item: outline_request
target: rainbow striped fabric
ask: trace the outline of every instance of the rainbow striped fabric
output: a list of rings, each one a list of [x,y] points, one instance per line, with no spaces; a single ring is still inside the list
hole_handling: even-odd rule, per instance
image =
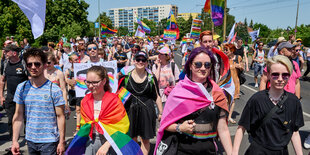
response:
[[[137,22],[141,27],[144,32],[149,33],[151,32],[151,29],[143,22],[138,18],[137,17]]]
[[[164,37],[162,38],[169,40],[176,40],[177,38],[177,31],[175,30],[171,30],[165,29],[164,32]]]
[[[176,32],[176,39],[179,39],[179,30],[174,14],[172,10],[171,10],[168,18],[167,19],[167,25],[166,29],[168,30],[172,30]]]
[[[122,89],[121,87],[117,94],[118,96],[121,100],[124,105],[125,103],[131,95],[131,94],[126,88],[122,87]]]
[[[126,134],[129,128],[129,120],[127,114],[123,105],[117,95],[106,91],[102,99],[102,104],[100,113],[99,118],[95,119],[93,114],[94,108],[94,99],[92,94],[87,94],[84,98],[81,103],[81,128],[70,144],[65,154],[68,155],[80,155],[85,154],[86,144],[89,139],[89,137],[93,139],[92,134],[93,136],[94,127],[99,134],[103,134],[106,139],[110,144],[114,150],[118,155],[122,154],[129,155],[141,155],[143,154],[140,148],[141,147]]]
[[[180,44],[186,44],[188,39],[193,43],[194,40],[191,38],[185,38],[185,36],[182,40],[182,43]]]
[[[198,139],[202,139],[215,138],[217,136],[217,132],[211,132],[207,133],[197,133],[193,134],[183,133],[191,137]]]
[[[104,33],[109,34],[114,34],[118,32],[118,30],[113,30],[109,28],[104,24],[100,24],[102,25],[101,32],[101,34],[106,34]]]
[[[150,43],[152,41],[150,37],[151,36],[147,36],[147,41]]]
[[[204,8],[204,12],[208,12],[209,13],[211,12],[212,19],[214,24],[214,26],[218,26],[222,25],[223,21],[224,14],[224,10],[225,0],[206,0]]]
[[[191,35],[190,33],[191,37],[191,38],[198,39],[199,39],[200,34],[201,32],[201,28],[202,20],[197,19],[193,19],[192,24],[191,31]]]

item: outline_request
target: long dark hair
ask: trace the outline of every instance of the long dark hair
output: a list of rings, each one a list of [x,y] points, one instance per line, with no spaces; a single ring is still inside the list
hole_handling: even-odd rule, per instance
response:
[[[215,69],[214,67],[216,63],[216,61],[212,52],[213,51],[211,51],[204,47],[198,47],[194,49],[189,56],[187,61],[184,67],[185,68],[185,72],[187,76],[187,77],[192,78],[190,77],[191,73],[190,66],[192,63],[194,59],[198,54],[203,53],[207,54],[210,58],[212,66],[211,65],[210,73],[209,77],[213,79],[211,80],[214,80],[215,74]]]

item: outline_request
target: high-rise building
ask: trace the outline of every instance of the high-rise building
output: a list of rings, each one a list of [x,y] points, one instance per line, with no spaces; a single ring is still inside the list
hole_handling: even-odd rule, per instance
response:
[[[142,19],[147,18],[145,19],[151,20],[157,23],[161,21],[163,19],[168,17],[171,9],[176,17],[177,17],[178,13],[178,7],[175,5],[155,5],[153,6],[147,6],[133,7],[115,8],[109,9],[108,13],[109,17],[112,21],[113,26],[116,27],[127,27],[129,31],[130,32],[134,32],[134,23],[136,22],[136,18],[134,17],[137,17],[142,20]]]
[[[179,13],[177,17],[181,17],[185,19],[186,20],[188,20],[190,17],[191,15],[193,19],[197,19],[201,18],[201,14],[199,13]]]

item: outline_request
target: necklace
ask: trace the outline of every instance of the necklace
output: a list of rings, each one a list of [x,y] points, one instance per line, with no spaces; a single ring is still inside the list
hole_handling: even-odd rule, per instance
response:
[[[133,78],[131,74],[129,78],[129,83],[132,88],[136,93],[141,94],[146,90],[149,82],[149,80],[147,80],[147,83],[145,87],[142,91],[137,91],[132,84],[133,80],[132,82]],[[131,78],[130,79],[130,77],[131,77]]]
[[[283,98],[284,94],[283,92],[280,97],[277,99],[272,98],[270,94],[269,93],[268,91],[269,98],[274,104],[278,104]]]

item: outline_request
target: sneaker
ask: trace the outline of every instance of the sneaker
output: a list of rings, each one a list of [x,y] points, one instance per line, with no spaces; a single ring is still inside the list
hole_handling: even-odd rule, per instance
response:
[[[258,83],[256,83],[255,86],[255,88],[258,88]]]
[[[75,120],[77,117],[75,113],[74,118]]]
[[[304,142],[304,146],[306,149],[310,149],[310,135],[308,135]]]

